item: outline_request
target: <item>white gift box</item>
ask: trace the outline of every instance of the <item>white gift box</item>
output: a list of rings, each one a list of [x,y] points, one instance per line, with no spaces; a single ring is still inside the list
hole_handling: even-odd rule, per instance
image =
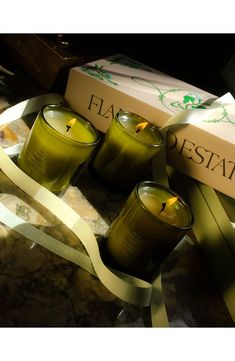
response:
[[[82,66],[72,68],[70,71],[65,94],[65,99],[69,106],[91,121],[102,133],[106,131],[116,113],[121,109],[137,113],[161,128],[171,116],[185,110],[208,106],[208,104],[214,101],[217,97],[192,85],[186,83],[121,55],[116,55],[105,59],[101,59]],[[191,124],[172,130],[168,133],[167,150],[167,163],[190,176],[230,196],[235,198],[235,140],[234,136],[235,126],[235,104],[223,104],[210,116],[196,124]]]

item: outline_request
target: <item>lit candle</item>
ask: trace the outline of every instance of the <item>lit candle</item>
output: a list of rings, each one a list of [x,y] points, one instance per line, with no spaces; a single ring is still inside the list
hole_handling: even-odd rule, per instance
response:
[[[59,194],[67,188],[74,173],[83,163],[87,161],[99,140],[99,137],[97,132],[90,122],[71,110],[57,105],[45,105],[40,111],[35,121],[28,137],[18,158],[18,164],[21,169],[35,180],[53,192]]]
[[[150,162],[164,144],[164,140],[161,133],[155,126],[136,114],[124,111],[120,111],[113,120],[111,125],[106,133],[104,141],[99,151],[92,161],[91,164],[91,168],[97,176],[103,180],[108,184],[120,189],[133,187],[138,181],[143,180],[143,176],[146,169]]]
[[[121,212],[111,226],[107,234],[105,242],[105,247],[114,262],[124,270],[134,275],[150,280],[154,272],[160,264],[169,254],[186,233],[192,226],[193,217],[190,209],[184,201],[179,196],[169,189],[154,182],[148,181],[137,184],[127,201]]]

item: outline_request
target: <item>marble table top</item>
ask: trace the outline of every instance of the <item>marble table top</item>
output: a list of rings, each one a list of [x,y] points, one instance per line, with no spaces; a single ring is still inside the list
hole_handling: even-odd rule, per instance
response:
[[[0,224],[0,326],[81,326],[86,327],[91,326],[96,327],[141,326],[151,326],[150,310],[126,304],[110,293],[97,278],[70,262],[58,256]],[[34,202],[19,189],[1,172],[0,177],[0,201],[18,216],[61,241],[84,252],[83,246],[73,233],[69,230],[47,211]],[[62,198],[87,221],[95,234],[103,236],[108,228],[108,221],[102,218],[98,212],[87,200],[83,193],[76,186],[71,186],[65,193]],[[108,217],[112,217],[113,210]]]

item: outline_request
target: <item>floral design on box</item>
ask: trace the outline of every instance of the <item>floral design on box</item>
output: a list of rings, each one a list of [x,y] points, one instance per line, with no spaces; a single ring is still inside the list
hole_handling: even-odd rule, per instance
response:
[[[106,59],[109,60],[111,65],[114,64],[118,64],[132,68],[136,69],[140,69],[145,70],[149,72],[152,72],[151,68],[147,67],[144,65],[132,59],[125,57],[121,55],[116,55],[110,57]]]
[[[196,92],[192,91],[188,91],[178,88],[171,88],[165,89],[161,88],[155,83],[146,79],[138,77],[132,77],[133,81],[144,86],[154,89],[157,98],[165,108],[169,110],[174,113],[180,111],[188,110],[193,109],[204,109],[209,108],[216,99],[203,99],[202,95]],[[220,122],[229,123],[235,126],[235,122],[229,118],[229,113],[225,106],[226,105],[220,105],[216,113],[216,117],[212,119],[206,119],[202,122],[211,123],[222,123]]]
[[[209,108],[215,99],[205,99],[202,95],[195,91],[180,89],[182,88],[163,88],[151,80],[136,76],[131,76],[130,79],[139,85],[152,89],[156,96],[156,101],[160,101],[161,104],[172,113],[198,108],[203,109]],[[81,70],[99,80],[107,82],[117,86],[120,85],[113,81],[113,75],[108,70],[104,69],[105,65],[93,64],[88,64],[81,67]],[[109,57],[110,64],[118,64],[132,68],[151,71],[139,63],[120,55],[118,56]],[[217,123],[226,122],[235,125],[235,122],[229,118],[229,113],[225,107],[221,105],[216,113],[216,117],[212,119],[206,119],[202,122],[211,123]]]
[[[204,108],[207,106],[203,102],[203,98],[199,93],[190,91],[186,91],[179,88],[171,88],[165,89],[161,88],[155,83],[149,80],[143,78],[132,76],[132,80],[138,84],[152,89],[156,92],[156,97],[162,104],[166,108],[172,112],[182,110],[186,110],[201,107],[199,108]]]
[[[99,64],[91,65],[88,64],[81,67],[81,70],[90,75],[100,80],[105,81],[106,81],[113,84],[114,85],[118,85],[118,84],[112,81],[112,74],[111,74],[106,70],[105,70],[103,65],[97,65]]]
[[[209,120],[204,120],[204,122],[211,123],[229,123],[233,125],[235,125],[235,121],[229,118],[229,113],[225,106],[223,105],[220,107],[218,108],[222,111],[218,114],[218,118],[208,119]]]

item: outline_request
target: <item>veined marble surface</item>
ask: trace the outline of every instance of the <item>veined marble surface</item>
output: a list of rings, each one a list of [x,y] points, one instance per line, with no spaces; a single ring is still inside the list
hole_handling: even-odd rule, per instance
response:
[[[0,326],[79,326],[88,327],[151,326],[149,310],[127,305],[109,292],[100,282],[97,278],[70,262],[54,254],[42,247],[30,241],[0,223]],[[57,219],[18,189],[1,171],[0,176],[0,201],[21,218],[66,244],[85,252],[83,246],[74,234]],[[64,201],[70,204],[89,224],[95,234],[105,234],[108,225],[86,199],[77,187],[71,186],[63,196]]]

